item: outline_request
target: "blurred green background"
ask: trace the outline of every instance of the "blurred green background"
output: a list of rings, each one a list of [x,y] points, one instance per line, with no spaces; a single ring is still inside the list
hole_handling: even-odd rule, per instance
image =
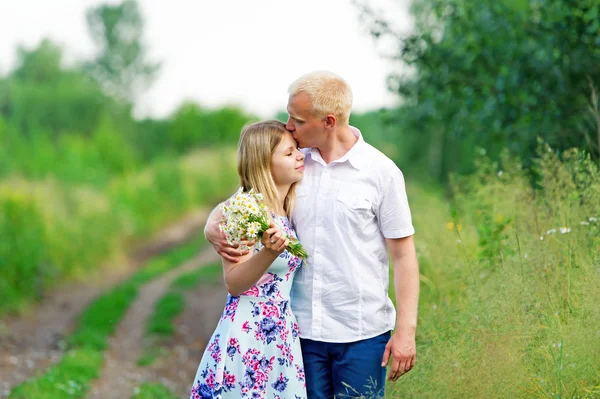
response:
[[[361,24],[376,44],[384,42],[389,50],[385,57],[397,68],[388,76],[389,91],[397,96],[399,105],[352,114],[351,124],[360,128],[366,140],[391,157],[404,172],[415,223],[422,284],[418,336],[419,366],[391,388],[388,397],[433,398],[495,397],[600,398],[600,172],[600,111],[597,100],[600,81],[600,0],[508,0],[504,1],[414,0],[409,7],[415,24],[410,33],[396,29],[395,15],[358,0],[352,3]],[[0,77],[0,315],[21,313],[65,282],[80,279],[194,209],[211,208],[236,187],[235,148],[242,125],[260,118],[237,106],[209,108],[188,100],[165,118],[134,117],[134,106],[161,73],[161,63],[151,58],[144,44],[144,20],[138,2],[127,0],[121,3],[100,4],[90,8],[85,17],[97,53],[92,57],[65,64],[63,46],[45,38],[32,48],[17,47],[17,64]],[[285,111],[272,116],[286,121]]]

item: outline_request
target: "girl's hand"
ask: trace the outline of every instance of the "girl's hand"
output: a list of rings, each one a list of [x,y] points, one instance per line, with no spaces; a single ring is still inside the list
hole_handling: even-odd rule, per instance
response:
[[[278,255],[282,253],[285,250],[289,243],[289,239],[287,237],[285,233],[275,228],[274,223],[270,223],[270,228],[263,233],[261,242],[266,249],[275,253]]]

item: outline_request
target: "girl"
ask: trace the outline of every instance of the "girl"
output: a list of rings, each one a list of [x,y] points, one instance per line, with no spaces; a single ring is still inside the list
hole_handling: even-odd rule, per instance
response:
[[[306,398],[304,370],[296,320],[290,309],[290,291],[294,275],[302,260],[285,250],[289,242],[285,235],[296,237],[291,221],[295,184],[303,177],[304,155],[299,151],[292,135],[281,122],[272,120],[247,125],[242,131],[238,148],[238,170],[242,188],[246,191],[253,189],[263,195],[265,204],[269,207],[272,219],[271,228],[264,233],[261,240],[235,264],[223,259],[225,282],[229,293],[225,309],[203,355],[192,387],[190,399],[209,398],[297,399]]]

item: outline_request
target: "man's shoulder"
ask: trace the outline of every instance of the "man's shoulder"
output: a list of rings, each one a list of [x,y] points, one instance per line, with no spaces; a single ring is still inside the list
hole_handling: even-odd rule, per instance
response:
[[[361,156],[365,157],[367,167],[373,171],[384,172],[390,172],[399,171],[399,168],[394,161],[381,151],[372,145],[365,142]]]

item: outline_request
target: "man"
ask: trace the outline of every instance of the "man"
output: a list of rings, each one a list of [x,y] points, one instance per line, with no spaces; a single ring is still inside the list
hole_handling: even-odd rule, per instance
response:
[[[388,380],[395,381],[414,366],[416,355],[415,339],[419,288],[419,273],[413,238],[414,232],[402,173],[390,159],[364,141],[360,132],[349,125],[352,97],[351,89],[344,80],[332,73],[317,71],[300,77],[289,88],[287,129],[292,133],[300,148],[306,149],[304,181],[297,187],[293,223],[300,240],[308,252],[307,265],[299,270],[295,278],[292,293],[292,308],[298,320],[309,399],[365,395],[369,392],[384,395],[385,367],[391,359]],[[231,260],[240,252],[229,247],[218,229],[218,215],[213,215],[207,224],[205,231],[207,238],[224,258]],[[388,295],[389,275],[388,250],[394,267],[397,314]]]

